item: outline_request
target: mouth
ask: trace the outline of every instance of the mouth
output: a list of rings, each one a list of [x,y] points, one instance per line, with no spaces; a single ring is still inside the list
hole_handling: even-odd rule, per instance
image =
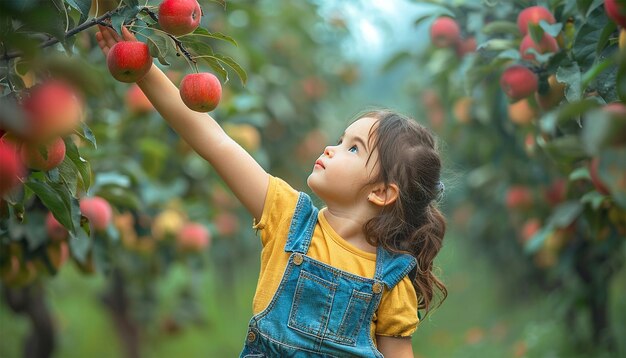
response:
[[[325,169],[325,167],[322,161],[318,159],[315,163],[314,167],[319,167],[323,169]]]

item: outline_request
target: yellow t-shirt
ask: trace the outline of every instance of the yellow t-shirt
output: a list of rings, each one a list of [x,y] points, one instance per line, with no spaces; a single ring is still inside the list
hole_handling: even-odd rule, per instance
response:
[[[279,285],[289,258],[290,253],[284,251],[291,221],[298,199],[299,193],[280,178],[271,177],[261,219],[253,227],[261,232],[262,249],[260,274],[253,302],[253,313],[257,314],[267,307]],[[373,278],[375,273],[376,254],[358,249],[341,238],[328,223],[323,213],[325,209],[320,210],[307,256],[348,272],[364,277]],[[389,291],[385,289],[371,327],[371,333],[374,340],[376,335],[398,337],[408,337],[412,335],[418,324],[416,291],[408,275]]]

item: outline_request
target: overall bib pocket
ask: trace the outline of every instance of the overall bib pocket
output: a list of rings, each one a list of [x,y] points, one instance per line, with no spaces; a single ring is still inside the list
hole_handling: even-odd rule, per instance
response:
[[[288,321],[288,326],[301,332],[322,339],[332,306],[337,284],[325,280],[306,271],[302,270],[299,276]]]

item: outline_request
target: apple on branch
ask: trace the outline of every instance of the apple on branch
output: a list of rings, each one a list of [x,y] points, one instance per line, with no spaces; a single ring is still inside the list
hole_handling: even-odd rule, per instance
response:
[[[120,41],[111,47],[107,55],[106,61],[109,70],[113,77],[120,82],[131,83],[136,82],[145,76],[152,66],[152,58],[149,51],[148,45],[139,41]]]
[[[199,112],[208,112],[214,110],[217,106],[221,98],[222,88],[218,78],[214,74],[203,72],[205,73],[195,73],[186,75],[181,81],[179,90],[181,98],[185,105],[192,110]]]
[[[159,5],[158,16],[158,22],[162,30],[175,36],[180,36],[191,33],[199,26],[202,14],[202,13],[199,3],[195,0],[165,0]]]
[[[513,100],[518,100],[526,97],[534,93],[538,88],[538,79],[536,74],[525,66],[519,65],[513,65],[504,70],[500,80],[501,87],[507,96]]]

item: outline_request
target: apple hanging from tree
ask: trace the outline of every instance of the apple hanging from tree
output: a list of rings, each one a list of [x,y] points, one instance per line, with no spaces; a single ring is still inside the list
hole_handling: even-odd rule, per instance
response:
[[[512,65],[506,69],[501,76],[500,81],[501,87],[507,96],[513,100],[518,100],[526,97],[534,93],[538,88],[538,79],[535,73],[526,67],[521,65]]]
[[[0,196],[3,195],[15,187],[20,183],[20,178],[25,175],[25,169],[18,154],[18,150],[14,144],[8,141],[4,137],[0,139]]]
[[[525,36],[528,32],[528,26],[531,24],[535,25],[539,25],[540,21],[543,20],[550,24],[554,24],[556,21],[553,15],[547,8],[540,6],[533,6],[526,8],[519,13],[517,20],[517,24],[520,31]]]
[[[70,85],[64,81],[55,79],[46,81],[33,87],[29,92],[29,96],[23,101],[22,106],[26,114],[26,122],[25,135],[28,139],[37,141],[42,140],[48,140],[53,138],[71,133],[82,119],[84,111],[82,100],[75,89]]]
[[[202,13],[199,3],[195,0],[165,0],[159,5],[158,16],[158,21],[161,28],[168,33],[176,36],[180,36],[191,33],[199,26]]]
[[[211,235],[205,226],[199,223],[189,222],[182,227],[178,233],[177,238],[177,245],[180,250],[184,252],[198,252],[210,245],[211,239]]]
[[[20,152],[22,160],[29,168],[44,171],[48,171],[56,167],[62,163],[65,157],[66,149],[65,143],[62,137],[58,137],[50,141],[44,143],[34,142],[24,142],[21,147]]]
[[[217,106],[221,98],[222,90],[221,85],[218,78],[213,74],[204,72],[204,73],[187,74],[181,81],[179,90],[181,98],[187,107],[198,112],[208,112],[214,110]]]
[[[94,197],[88,197],[81,199],[79,204],[82,215],[88,218],[92,228],[98,231],[104,231],[112,221],[112,209],[108,201],[101,197],[96,196]]]
[[[136,82],[145,76],[152,66],[152,59],[147,44],[139,41],[121,41],[112,46],[108,52],[106,60],[108,68],[113,77],[120,82],[131,83]]]
[[[523,59],[533,61],[536,59],[535,54],[531,52],[526,52],[530,49],[534,49],[538,54],[552,53],[557,52],[559,48],[557,41],[551,36],[546,33],[544,33],[539,43],[536,43],[529,34],[525,35],[520,44],[519,52]]]
[[[433,22],[430,29],[430,34],[431,40],[434,46],[439,48],[443,48],[448,47],[455,45],[461,41],[461,34],[459,26],[455,20],[449,17],[440,17]]]
[[[626,28],[626,3],[620,0],[605,0],[604,5],[607,16],[611,19],[617,24],[623,28]]]

